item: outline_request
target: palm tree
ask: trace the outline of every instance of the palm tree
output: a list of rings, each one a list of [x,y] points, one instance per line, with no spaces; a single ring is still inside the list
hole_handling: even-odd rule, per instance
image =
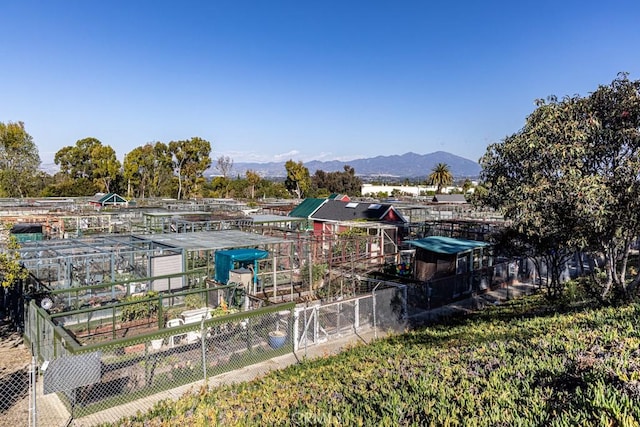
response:
[[[435,185],[437,188],[436,192],[439,194],[442,192],[443,187],[453,184],[453,176],[450,171],[448,165],[444,163],[438,163],[432,170],[427,179],[427,185]]]

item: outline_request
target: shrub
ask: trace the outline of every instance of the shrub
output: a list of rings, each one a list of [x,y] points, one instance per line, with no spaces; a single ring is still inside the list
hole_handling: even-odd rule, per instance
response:
[[[129,303],[140,301],[139,302],[123,306],[121,312],[121,321],[127,321],[145,319],[151,318],[157,314],[158,308],[157,292],[150,291],[143,295],[128,296],[122,302]]]
[[[202,295],[201,293],[191,293],[193,294],[186,295],[184,300],[185,302],[185,307],[188,309],[196,309],[201,308],[205,306],[205,300]]]

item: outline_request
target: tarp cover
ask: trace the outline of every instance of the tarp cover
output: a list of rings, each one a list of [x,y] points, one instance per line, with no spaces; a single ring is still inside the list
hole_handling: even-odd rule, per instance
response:
[[[256,249],[232,249],[234,250],[215,251],[215,281],[226,284],[229,278],[229,271],[235,268],[234,265],[235,262],[247,263],[254,262],[260,259],[265,259],[268,255],[268,251]],[[257,264],[254,269],[257,274]]]
[[[11,229],[11,234],[37,233],[43,233],[43,227],[41,224],[29,223],[19,223],[14,225]]]

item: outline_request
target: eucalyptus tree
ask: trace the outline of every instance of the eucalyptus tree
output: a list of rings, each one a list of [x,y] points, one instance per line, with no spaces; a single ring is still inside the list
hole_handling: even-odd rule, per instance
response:
[[[127,188],[127,197],[139,197],[143,198],[148,196],[147,189],[150,185],[153,172],[153,145],[149,143],[135,148],[125,155],[123,165],[123,173]]]
[[[157,142],[153,146],[153,172],[151,175],[151,185],[149,189],[149,195],[152,197],[169,196],[174,193],[175,182],[173,170],[173,161],[171,152],[167,143]]]
[[[57,151],[54,157],[55,164],[59,166],[61,172],[73,178],[91,178],[92,174],[92,169],[90,156],[93,148],[102,144],[99,140],[93,137],[89,137],[78,140],[73,146],[66,146]]]
[[[96,189],[108,192],[112,190],[111,186],[120,173],[121,166],[112,147],[108,145],[104,145],[97,138],[89,137],[78,140],[74,146],[66,146],[60,149],[54,156],[54,161],[60,168],[59,182],[75,182],[81,193],[87,195],[92,194]],[[92,182],[94,186],[86,186],[86,182]]]
[[[308,168],[305,167],[302,161],[296,162],[291,159],[285,163],[285,168],[287,172],[287,176],[285,181],[285,185],[288,190],[295,194],[296,197],[300,199],[307,193],[311,186],[311,180]]]
[[[0,122],[0,195],[7,197],[24,197],[30,195],[30,189],[28,183],[34,178],[40,164],[40,160],[37,148],[31,135],[29,135],[25,129],[23,121],[15,123],[11,122],[6,123]]]
[[[441,193],[444,187],[452,185],[454,180],[452,173],[451,173],[448,165],[444,163],[438,163],[432,170],[427,179],[427,185],[434,185],[437,187],[436,192]]]
[[[123,172],[127,187],[127,192],[130,197],[134,195],[141,198],[148,197],[171,196],[171,181],[173,174],[172,163],[172,159],[167,145],[161,142],[154,143],[148,143],[143,146],[137,147],[125,155],[123,167]]]
[[[502,211],[522,240],[532,247],[537,255],[544,258],[551,269],[550,294],[555,295],[561,294],[560,272],[568,258],[575,252],[588,250],[604,254],[606,279],[601,285],[600,296],[607,297],[613,286],[626,293],[635,288],[640,280],[637,275],[630,284],[625,277],[630,245],[640,230],[640,82],[629,80],[623,73],[608,86],[601,86],[588,97],[572,96],[559,100],[554,97],[537,101],[537,108],[527,119],[524,128],[498,143],[490,145],[480,162],[483,169],[481,175],[484,189],[479,198],[485,204]]]
[[[178,189],[177,198],[190,197],[196,195],[200,185],[204,184],[204,179],[203,174],[211,165],[210,153],[211,151],[211,146],[209,142],[199,137],[194,137],[189,140],[170,141],[169,146],[169,151],[172,155],[174,171],[178,178]]]
[[[94,146],[90,154],[90,162],[93,167],[92,174],[93,180],[100,189],[107,193],[112,192],[112,184],[117,178],[121,168],[121,163],[117,160],[115,151],[111,146],[99,144]]]

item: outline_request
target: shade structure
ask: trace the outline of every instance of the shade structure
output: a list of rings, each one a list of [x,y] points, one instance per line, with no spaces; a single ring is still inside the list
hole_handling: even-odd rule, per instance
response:
[[[270,252],[262,250],[249,248],[244,248],[242,249],[237,249],[218,251],[215,252],[215,281],[226,284],[229,278],[229,271],[235,268],[234,265],[236,262],[247,263],[247,264],[267,257]],[[255,265],[254,271],[257,271],[257,265]]]

